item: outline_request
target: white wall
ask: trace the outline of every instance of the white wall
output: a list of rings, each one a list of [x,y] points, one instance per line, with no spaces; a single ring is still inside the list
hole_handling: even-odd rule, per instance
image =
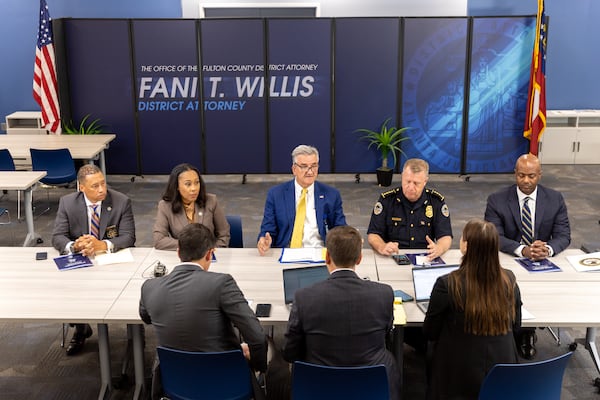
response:
[[[467,16],[467,0],[323,0],[319,1],[305,0],[304,3],[320,4],[320,17],[367,17],[390,16]],[[218,3],[222,5],[238,5],[242,7],[247,5],[260,3],[265,4],[288,4],[303,3],[302,0],[217,0],[181,0],[183,18],[199,18],[200,3]]]

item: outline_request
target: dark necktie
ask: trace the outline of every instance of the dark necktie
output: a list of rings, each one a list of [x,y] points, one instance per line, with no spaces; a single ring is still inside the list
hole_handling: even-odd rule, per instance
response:
[[[100,239],[99,234],[99,226],[100,220],[98,212],[98,204],[90,205],[90,206],[93,210],[92,212],[92,216],[90,226],[90,231],[91,235],[92,235],[98,239]]]
[[[531,211],[528,205],[528,201],[532,199],[530,197],[526,197],[521,211],[522,229],[522,243],[528,246],[533,243],[533,231]]]

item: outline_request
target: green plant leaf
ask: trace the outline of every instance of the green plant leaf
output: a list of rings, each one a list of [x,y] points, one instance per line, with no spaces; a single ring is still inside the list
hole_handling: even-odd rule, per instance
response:
[[[387,118],[382,124],[379,131],[376,131],[364,128],[357,129],[356,132],[365,134],[359,138],[368,142],[368,150],[373,146],[380,152],[382,160],[382,168],[387,168],[388,155],[391,151],[395,165],[397,161],[396,153],[405,154],[399,145],[402,142],[411,138],[403,135],[412,127],[406,127],[400,128],[387,126],[391,119],[392,118]]]
[[[89,122],[87,121],[91,118],[91,114],[86,114],[82,119],[80,123],[76,127],[72,120],[69,121],[63,124],[63,133],[70,134],[79,134],[83,135],[90,134],[97,134],[105,132],[105,126],[101,123],[99,118]]]

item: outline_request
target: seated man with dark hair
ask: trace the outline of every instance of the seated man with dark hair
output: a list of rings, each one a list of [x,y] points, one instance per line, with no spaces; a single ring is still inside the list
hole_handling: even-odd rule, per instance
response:
[[[359,366],[384,364],[387,370],[391,399],[398,399],[400,395],[400,377],[392,353],[385,348],[386,337],[393,327],[393,308],[394,296],[392,288],[388,285],[361,279],[355,272],[355,268],[362,259],[362,239],[360,234],[355,228],[348,226],[334,227],[328,234],[326,241],[326,262],[330,275],[328,279],[296,292],[294,302],[290,313],[283,352],[283,357],[290,362],[298,360],[316,364],[332,366]]]
[[[154,326],[159,345],[180,350],[200,352],[214,352],[241,349],[253,369],[265,372],[267,365],[267,346],[266,337],[258,320],[232,276],[228,274],[209,272],[216,240],[208,228],[198,223],[191,223],[180,231],[178,239],[178,255],[182,263],[174,268],[170,275],[146,281],[142,286],[139,312],[143,321]],[[158,365],[155,365],[152,394],[160,398],[161,389]],[[233,326],[238,329],[245,342],[241,344]]]
[[[79,170],[77,176],[79,191],[61,197],[53,231],[52,242],[54,248],[65,254],[79,252],[87,256],[93,256],[98,253],[116,251],[125,248],[134,246],[136,240],[134,219],[130,199],[120,192],[107,188],[105,176],[97,166],[92,164],[85,164]],[[88,324],[71,324],[76,327],[73,336],[66,350],[67,355],[75,355],[81,351],[87,338],[92,335],[92,327]]]

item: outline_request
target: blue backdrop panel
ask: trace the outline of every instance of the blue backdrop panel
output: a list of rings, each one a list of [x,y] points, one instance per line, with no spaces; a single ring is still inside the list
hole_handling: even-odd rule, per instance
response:
[[[391,118],[388,127],[397,126],[398,102],[399,18],[364,18],[356,19],[335,19],[335,131],[336,135],[335,146],[335,154],[336,172],[372,172],[381,165],[380,152],[373,147],[368,149],[368,142],[358,140],[363,135],[354,131],[360,128],[378,130],[386,118]],[[388,166],[393,167],[393,160],[390,156]]]
[[[107,172],[111,174],[130,173],[138,172],[136,155],[135,124],[135,116],[133,108],[133,83],[131,77],[131,70],[128,20],[73,20],[67,19],[64,21],[71,108],[74,123],[79,123],[85,115],[91,114],[91,119],[100,118],[107,131],[113,132],[117,135],[106,154]]]
[[[268,23],[268,56],[270,89],[269,98],[271,173],[289,173],[291,165],[290,153],[298,144],[309,144],[318,148],[320,156],[320,172],[331,172],[331,19],[286,20],[282,19],[270,19]]]
[[[512,18],[483,18],[474,20],[470,78],[469,124],[468,129],[466,164],[466,173],[510,172],[514,170],[514,164],[519,155],[528,152],[528,141],[523,138],[523,133],[535,22],[533,17]]]
[[[177,163],[188,162],[201,168],[201,121],[198,98],[199,89],[196,23],[190,20],[136,20],[132,22],[134,47],[136,90],[136,104],[140,136],[140,149],[143,174],[168,174]]]
[[[431,172],[440,173],[459,173],[461,165],[462,133],[462,118],[464,99],[464,78],[466,66],[467,18],[409,18],[405,20],[402,108],[402,125],[413,128],[408,135],[412,138],[403,143],[403,148],[409,158],[416,157],[423,158],[429,162]]]
[[[265,108],[264,91],[264,33],[263,20],[249,20],[202,20],[201,25],[201,56],[203,80],[203,107],[205,118],[206,173],[267,173]]]

